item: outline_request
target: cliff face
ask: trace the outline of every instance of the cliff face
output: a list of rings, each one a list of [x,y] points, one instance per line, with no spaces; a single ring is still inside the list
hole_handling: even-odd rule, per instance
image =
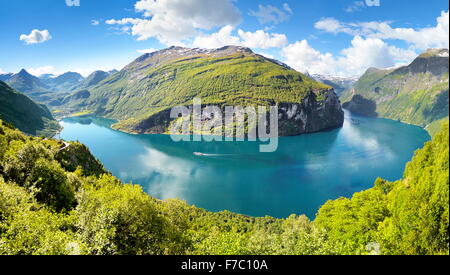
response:
[[[367,116],[382,117],[413,124],[424,127],[434,122],[442,119],[448,117],[449,103],[449,53],[447,49],[430,49],[415,59],[410,65],[394,69],[390,69],[384,70],[371,68],[361,77],[354,87],[341,96],[341,100],[344,102],[343,107],[355,113]]]
[[[294,136],[309,133],[313,133],[336,128],[342,127],[344,120],[344,114],[338,97],[332,89],[319,92],[310,92],[298,103],[282,103],[278,104],[278,114],[279,136]],[[161,134],[168,133],[173,120],[170,117],[170,109],[160,112],[141,122],[131,129],[118,129],[137,134]],[[202,121],[204,124],[206,121]]]
[[[286,103],[280,104],[279,113],[279,128],[280,136],[291,136],[322,131],[335,128],[342,127],[344,120],[344,114],[339,99],[333,90],[328,90],[317,94],[313,92],[309,92],[307,96],[298,104]],[[317,99],[322,96],[322,100]]]
[[[203,105],[213,105],[222,108],[229,106],[280,106],[280,118],[286,117],[288,107],[297,108],[297,112],[290,120],[280,119],[280,132],[284,135],[293,135],[318,131],[341,126],[343,117],[338,99],[330,87],[294,70],[279,62],[254,53],[248,48],[229,46],[214,50],[194,49],[174,47],[141,56],[121,71],[107,78],[97,85],[86,89],[82,97],[75,94],[65,98],[63,108],[75,111],[89,111],[96,115],[119,120],[113,127],[122,131],[134,133],[165,133],[170,125],[170,109],[176,106],[191,106],[193,98],[201,98]]]

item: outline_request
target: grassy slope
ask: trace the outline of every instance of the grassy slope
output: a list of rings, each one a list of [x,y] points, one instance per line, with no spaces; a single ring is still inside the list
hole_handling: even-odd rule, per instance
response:
[[[168,61],[158,66],[153,66],[134,62],[124,70],[105,80],[91,90],[91,97],[87,100],[81,100],[69,103],[76,109],[89,110],[108,117],[120,120],[116,127],[125,130],[159,112],[180,105],[192,105],[193,97],[201,97],[204,103],[223,105],[266,105],[273,102],[299,102],[309,90],[328,90],[330,87],[315,81],[298,72],[284,67],[258,55],[246,53],[235,53],[221,57],[214,57],[203,55],[192,56]]]
[[[14,125],[21,130],[32,135],[36,135],[53,136],[60,128],[58,122],[54,120],[49,110],[45,106],[37,104],[27,97],[11,88],[3,82],[0,81],[0,117],[4,120]]]

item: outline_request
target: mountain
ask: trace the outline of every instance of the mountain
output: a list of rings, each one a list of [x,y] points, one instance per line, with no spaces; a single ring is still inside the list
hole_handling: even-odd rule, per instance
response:
[[[4,82],[11,78],[11,76],[14,74],[10,73],[6,73],[8,74],[0,74],[0,81],[3,81]]]
[[[65,100],[65,108],[75,112],[84,111],[91,112],[97,115],[120,120],[114,127],[123,131],[135,133],[165,133],[172,121],[169,116],[171,108],[175,106],[191,106],[193,98],[200,97],[203,104],[212,104],[222,106],[252,106],[261,105],[265,106],[278,104],[280,114],[280,135],[295,135],[343,126],[343,112],[338,98],[331,87],[318,82],[278,62],[253,53],[249,48],[229,46],[219,49],[211,50],[174,47],[143,55],[117,73],[113,74],[96,86],[76,92]]]
[[[97,70],[99,71],[96,71],[91,74],[80,83],[76,88],[77,89],[85,89],[89,87],[97,85],[99,83],[111,75],[113,73]]]
[[[19,129],[28,134],[33,135],[53,136],[58,131],[60,127],[57,121],[52,116],[49,110],[43,105],[39,105],[26,96],[8,86],[5,82],[0,81],[0,118],[5,121],[12,124]]]
[[[77,87],[84,79],[84,77],[78,73],[72,72],[67,72],[63,74],[56,77],[49,77],[43,78],[41,75],[41,80],[54,92],[61,93],[65,92],[69,92],[73,89]]]
[[[40,79],[30,74],[24,69],[22,69],[19,73],[15,74],[14,74],[7,80],[7,84],[23,93],[28,94],[39,92],[46,91],[50,88],[49,87],[43,83]]]
[[[448,117],[449,107],[449,51],[446,49],[430,49],[419,56],[410,65],[392,69],[382,69],[370,68],[357,82],[354,87],[341,96],[341,100],[344,102],[343,107],[355,113],[368,116],[381,117],[392,119],[424,127],[428,126],[434,122],[444,119]]]
[[[330,76],[318,75],[316,74],[311,77],[317,81],[330,86],[333,87],[337,95],[339,96],[343,94],[345,90],[352,88],[355,83],[356,83],[358,79],[353,77],[340,77]]]

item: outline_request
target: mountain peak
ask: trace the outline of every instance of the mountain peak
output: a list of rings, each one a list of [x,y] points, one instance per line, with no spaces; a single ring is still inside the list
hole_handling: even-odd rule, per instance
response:
[[[25,69],[21,69],[17,75],[22,76],[30,76],[32,75],[28,73]]]
[[[420,58],[427,58],[436,57],[449,58],[449,50],[444,48],[440,49],[429,49],[427,50],[418,57]]]

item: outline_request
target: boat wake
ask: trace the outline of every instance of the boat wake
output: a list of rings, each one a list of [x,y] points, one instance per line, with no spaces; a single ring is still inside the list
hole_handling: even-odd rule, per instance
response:
[[[237,155],[231,154],[209,154],[197,152],[192,153],[196,156],[205,157],[222,157],[235,156]]]

